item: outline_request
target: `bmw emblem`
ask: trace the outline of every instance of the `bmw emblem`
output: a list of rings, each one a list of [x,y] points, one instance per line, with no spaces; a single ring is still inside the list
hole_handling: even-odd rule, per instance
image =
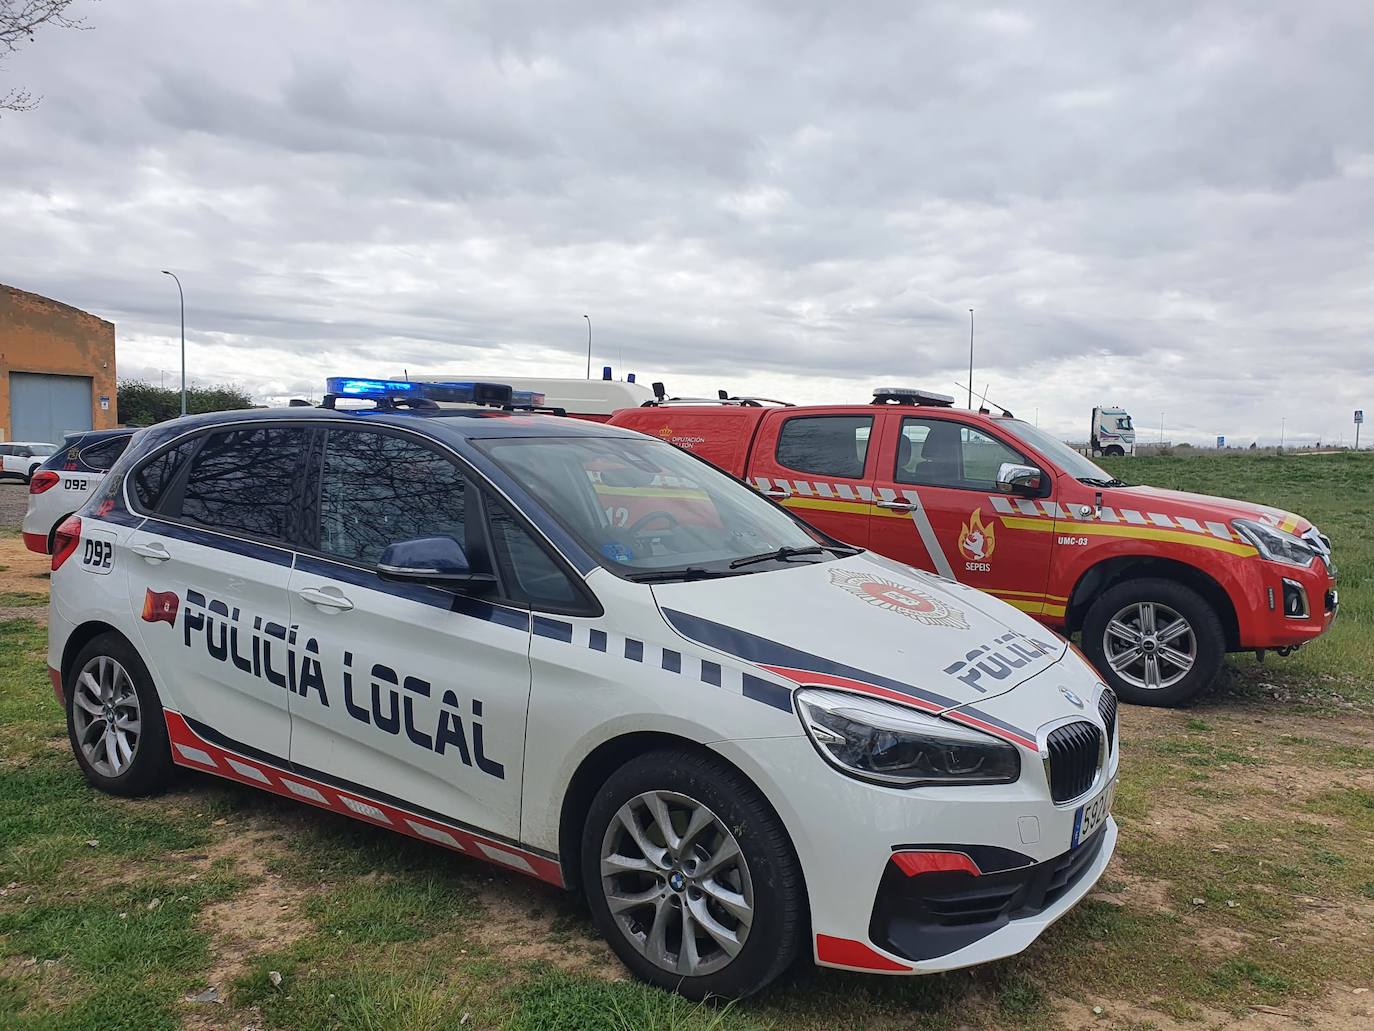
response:
[[[1072,704],[1076,707],[1081,709],[1085,706],[1081,698],[1068,688],[1061,686],[1059,689],[1062,695]]]

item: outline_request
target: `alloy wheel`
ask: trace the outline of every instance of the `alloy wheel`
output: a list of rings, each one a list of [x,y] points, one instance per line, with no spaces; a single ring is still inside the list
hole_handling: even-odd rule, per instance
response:
[[[1139,601],[1126,605],[1109,620],[1103,634],[1103,649],[1107,662],[1115,674],[1132,686],[1147,690],[1160,690],[1177,684],[1191,672],[1197,660],[1198,648],[1196,635],[1189,621],[1175,610],[1159,602]]]
[[[89,765],[98,773],[109,778],[118,777],[128,769],[136,754],[141,736],[141,716],[138,698],[133,682],[122,665],[110,656],[96,656],[88,661],[76,678],[73,699],[73,718],[76,740]]]
[[[666,971],[696,977],[711,974],[728,965],[743,949],[754,917],[754,895],[747,862],[733,833],[710,808],[681,793],[651,790],[631,798],[616,812],[603,837],[600,865],[603,894],[613,919],[627,941],[651,962]]]

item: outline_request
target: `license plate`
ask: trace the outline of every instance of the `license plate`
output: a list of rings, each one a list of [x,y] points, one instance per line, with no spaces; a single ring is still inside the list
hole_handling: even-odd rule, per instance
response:
[[[1070,849],[1076,848],[1103,826],[1110,814],[1117,782],[1114,778],[1095,798],[1085,803],[1076,810]]]

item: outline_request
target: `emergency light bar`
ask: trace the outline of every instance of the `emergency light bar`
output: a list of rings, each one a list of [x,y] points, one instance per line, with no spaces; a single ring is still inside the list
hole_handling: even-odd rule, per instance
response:
[[[914,388],[898,387],[880,387],[873,391],[873,403],[878,404],[891,403],[947,407],[953,406],[954,400],[953,396]]]
[[[523,408],[537,408],[543,406],[545,398],[543,391],[513,390],[509,385],[489,382],[418,382],[346,377],[328,377],[326,385],[326,393],[340,397],[379,400],[403,398],[428,400],[432,402],[482,405]]]

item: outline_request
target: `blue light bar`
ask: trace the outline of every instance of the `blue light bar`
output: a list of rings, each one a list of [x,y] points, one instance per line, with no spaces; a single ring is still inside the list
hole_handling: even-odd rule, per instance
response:
[[[483,382],[419,382],[343,377],[329,377],[326,384],[327,393],[345,397],[379,399],[405,397],[425,399],[436,402],[501,406],[539,407],[544,404],[545,394],[537,391],[516,391],[506,384]]]
[[[332,394],[359,397],[380,397],[415,396],[418,384],[405,381],[395,381],[342,377],[329,377],[326,384],[326,391]]]

